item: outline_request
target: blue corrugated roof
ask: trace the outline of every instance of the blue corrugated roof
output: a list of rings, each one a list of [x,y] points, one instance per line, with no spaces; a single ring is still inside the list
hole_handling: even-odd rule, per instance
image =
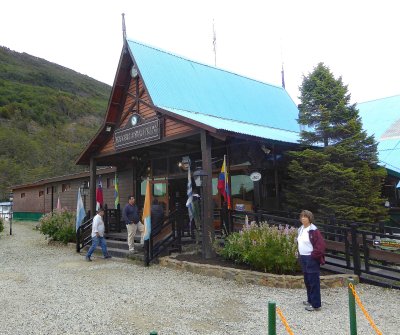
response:
[[[262,138],[291,143],[298,143],[299,139],[299,133],[291,131],[253,124],[247,122],[225,119],[213,116],[185,111],[169,108],[163,108],[174,113],[182,116],[221,130],[225,130],[237,133],[254,136]]]
[[[128,46],[137,65],[154,104],[161,108],[182,113],[192,112],[188,117],[193,118],[208,125],[211,117],[232,121],[223,123],[215,121],[212,125],[215,129],[217,124],[221,125],[221,129],[237,132],[238,126],[234,121],[247,123],[247,128],[262,126],[275,129],[275,140],[287,141],[283,131],[280,138],[278,129],[299,133],[299,126],[296,120],[298,116],[298,110],[294,102],[283,88],[253,80],[233,73],[195,62],[133,41],[128,41]],[[193,113],[202,113],[195,118]],[[247,133],[253,133],[250,129]]]
[[[362,119],[363,127],[369,135],[375,135],[375,138],[378,143],[378,149],[380,164],[391,170],[400,173],[400,127],[397,126],[400,124],[400,95],[371,101],[358,104],[359,114]]]

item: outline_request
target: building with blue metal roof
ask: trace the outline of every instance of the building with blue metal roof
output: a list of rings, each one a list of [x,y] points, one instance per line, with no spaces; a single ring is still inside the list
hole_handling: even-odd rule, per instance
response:
[[[297,107],[287,92],[283,88],[251,79],[226,71],[183,58],[140,43],[129,40],[128,44],[130,53],[134,59],[154,104],[158,107],[176,114],[190,118],[207,125],[211,125],[219,129],[292,143],[297,143],[299,138],[298,111]]]
[[[390,211],[392,219],[399,222],[400,214],[399,210],[400,204],[400,112],[400,95],[389,97],[365,102],[358,104],[359,114],[362,119],[363,127],[369,135],[374,135],[375,139],[378,143],[377,149],[378,151],[379,164],[387,169],[388,175],[385,181],[383,190],[383,194],[388,200],[387,206],[391,207]]]
[[[362,119],[363,127],[369,135],[374,135],[375,139],[378,143],[379,164],[383,166],[391,173],[396,174],[400,179],[400,95],[379,99],[358,104],[359,114]]]
[[[299,148],[300,127],[297,122],[298,108],[284,88],[258,81],[194,61],[130,40],[125,41],[103,125],[78,159],[77,164],[90,165],[92,194],[94,195],[95,171],[97,166],[115,166],[120,177],[135,196],[139,204],[144,200],[144,183],[146,178],[150,177],[155,196],[164,205],[167,214],[173,212],[178,204],[185,209],[189,166],[192,172],[199,169],[207,176],[202,192],[205,196],[205,215],[207,227],[212,226],[212,208],[221,208],[224,203],[230,208],[239,208],[251,210],[255,207],[276,209],[280,207],[281,190],[285,172],[283,152]],[[226,162],[226,179],[229,186],[229,199],[216,185],[224,162]],[[94,196],[91,200],[91,211],[95,209]]]

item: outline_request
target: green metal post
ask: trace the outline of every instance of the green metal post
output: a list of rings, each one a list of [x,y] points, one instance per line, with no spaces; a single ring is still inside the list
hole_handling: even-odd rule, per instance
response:
[[[269,302],[268,305],[268,335],[276,335],[276,303],[274,302]]]
[[[150,335],[157,335],[157,332],[156,331],[152,331],[151,330]]]
[[[348,286],[349,306],[350,326],[350,335],[357,335],[357,330],[356,311],[355,298],[350,286]],[[348,283],[352,283],[354,287],[355,283],[354,281],[351,277],[348,281]]]

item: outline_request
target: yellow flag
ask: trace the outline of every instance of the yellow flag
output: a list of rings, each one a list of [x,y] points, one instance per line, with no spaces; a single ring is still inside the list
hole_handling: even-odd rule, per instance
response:
[[[147,241],[150,237],[151,229],[151,190],[149,178],[147,181],[145,199],[143,211],[143,218],[142,216],[144,227],[144,232],[143,239]]]

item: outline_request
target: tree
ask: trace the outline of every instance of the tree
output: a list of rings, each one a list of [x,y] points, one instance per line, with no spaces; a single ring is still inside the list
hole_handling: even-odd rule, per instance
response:
[[[334,215],[338,218],[357,221],[368,221],[372,222],[387,217],[387,209],[383,206],[384,200],[381,196],[382,183],[386,175],[385,169],[377,165],[377,144],[373,136],[369,136],[362,128],[362,123],[355,104],[350,104],[350,97],[347,86],[343,84],[341,77],[335,79],[329,68],[320,62],[309,75],[304,77],[300,88],[299,123],[302,129],[301,134],[301,144],[305,147],[303,151],[289,152],[288,176],[290,181],[285,189],[286,205],[291,210],[308,209],[323,215]]]

